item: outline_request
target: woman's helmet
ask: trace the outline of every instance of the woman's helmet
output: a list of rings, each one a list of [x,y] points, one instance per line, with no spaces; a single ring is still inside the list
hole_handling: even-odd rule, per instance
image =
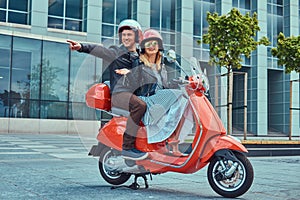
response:
[[[163,44],[162,39],[163,41],[161,34],[157,31],[153,29],[148,29],[144,31],[143,35],[143,39],[140,44],[142,52],[144,52],[145,48],[145,43],[148,41],[152,40],[156,40],[158,43],[159,47],[159,51],[163,51]]]
[[[122,21],[121,21],[118,27],[119,42],[122,43],[122,31],[126,29],[127,30],[133,30],[135,33],[135,40],[138,44],[141,41],[143,36],[142,33],[141,25],[135,20],[131,19],[126,19]]]

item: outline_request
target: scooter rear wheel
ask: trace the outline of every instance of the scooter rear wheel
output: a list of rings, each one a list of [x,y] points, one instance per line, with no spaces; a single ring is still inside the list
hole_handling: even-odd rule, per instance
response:
[[[113,150],[107,147],[106,147],[101,151],[100,156],[98,163],[100,173],[104,180],[111,184],[116,185],[120,185],[124,183],[130,178],[131,174],[120,173],[111,171],[110,169],[105,166],[106,161],[111,157],[114,156],[118,156]]]
[[[230,177],[225,177],[225,173],[232,165],[234,162],[225,158],[222,159],[224,164],[227,169],[225,171],[216,156],[211,161],[208,167],[207,174],[208,180],[210,185],[214,191],[222,196],[229,198],[234,198],[242,195],[249,190],[252,184],[254,177],[253,167],[250,162],[245,155],[234,151],[234,153],[238,161],[238,166]]]

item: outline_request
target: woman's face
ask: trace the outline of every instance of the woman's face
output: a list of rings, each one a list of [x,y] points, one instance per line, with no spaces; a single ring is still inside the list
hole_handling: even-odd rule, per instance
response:
[[[155,40],[150,40],[146,42],[145,45],[145,53],[149,55],[156,54],[159,50],[158,42]]]

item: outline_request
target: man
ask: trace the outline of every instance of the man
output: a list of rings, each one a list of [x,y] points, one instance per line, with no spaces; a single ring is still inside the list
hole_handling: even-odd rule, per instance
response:
[[[135,148],[135,140],[139,125],[140,122],[146,110],[146,104],[139,98],[133,94],[135,89],[136,89],[127,77],[115,72],[121,72],[118,70],[130,69],[135,66],[134,62],[138,62],[138,57],[139,57],[136,44],[142,36],[141,26],[136,20],[128,19],[121,22],[118,28],[119,40],[121,44],[120,46],[112,46],[108,48],[104,47],[101,45],[85,44],[81,44],[75,41],[67,40],[70,44],[70,49],[90,54],[101,58],[110,63],[108,67],[110,71],[110,88],[112,99],[112,105],[129,111],[130,115],[128,118],[125,132],[123,136],[122,156],[126,159],[137,160],[141,160],[146,158],[148,154],[140,151]]]

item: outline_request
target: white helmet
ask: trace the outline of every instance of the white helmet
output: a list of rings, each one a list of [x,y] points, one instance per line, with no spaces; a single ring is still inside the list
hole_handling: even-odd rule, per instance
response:
[[[141,26],[136,20],[130,19],[126,19],[122,21],[121,21],[118,27],[119,40],[121,44],[122,42],[122,31],[126,29],[127,30],[133,30],[135,33],[135,42],[139,43],[142,40],[143,36]]]

